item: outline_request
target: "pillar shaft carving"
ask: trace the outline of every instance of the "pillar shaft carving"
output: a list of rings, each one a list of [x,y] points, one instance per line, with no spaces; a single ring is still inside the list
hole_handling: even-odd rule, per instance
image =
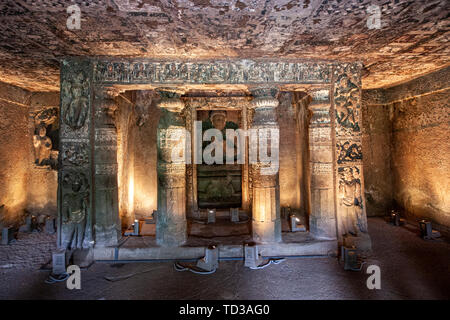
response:
[[[91,171],[93,162],[91,146],[92,142],[91,133],[93,129],[93,123],[91,115],[92,108],[91,103],[92,79],[90,78],[91,62],[84,60],[73,59],[64,61],[61,65],[61,91],[60,122],[60,150],[58,162],[58,238],[57,243],[58,247],[66,249],[79,249],[92,247],[94,243],[93,238],[93,184]]]
[[[267,172],[269,165],[259,162],[251,164],[252,198],[252,232],[253,240],[259,242],[281,242],[281,237],[280,203],[279,176],[278,170],[271,172]],[[255,129],[259,132],[263,130],[272,129],[279,130],[276,108],[279,104],[277,97],[278,89],[273,87],[263,87],[250,90],[253,96],[252,107],[254,111],[251,128]],[[270,136],[267,140],[267,146],[274,144],[279,146],[279,137]],[[258,155],[258,145],[250,145],[250,148],[257,148],[251,152]]]
[[[333,137],[331,116],[330,111],[331,107],[329,88],[317,89],[310,92],[310,102],[308,106],[301,107],[308,107],[309,113],[309,124],[308,128],[309,144],[309,183],[310,187],[309,212],[309,224],[311,234],[319,238],[336,239],[336,226],[334,192]]]
[[[185,154],[174,154],[173,150],[178,150],[181,152],[185,152],[182,132],[185,132],[185,120],[180,112],[184,109],[184,104],[180,99],[180,94],[177,92],[160,90],[161,100],[158,106],[162,109],[158,128],[157,138],[158,156],[157,170],[158,178],[158,212],[156,226],[156,235],[157,243],[162,246],[179,246],[185,243],[187,239],[186,200],[186,163],[184,158]]]
[[[118,172],[117,153],[117,133],[114,116],[117,106],[114,98],[118,93],[114,89],[105,87],[96,87],[94,94],[94,102],[95,110],[94,114],[95,124],[94,162],[95,186],[95,238],[97,246],[112,246],[117,244],[121,236],[121,227],[119,215],[118,200],[118,187],[117,176]]]
[[[364,191],[364,184],[362,168],[361,101],[361,65],[357,63],[353,64],[341,64],[336,66],[333,73],[334,83],[333,99],[334,103],[335,132],[336,186],[338,230],[340,236],[356,236],[363,235],[368,239],[367,230],[367,221],[365,208]]]

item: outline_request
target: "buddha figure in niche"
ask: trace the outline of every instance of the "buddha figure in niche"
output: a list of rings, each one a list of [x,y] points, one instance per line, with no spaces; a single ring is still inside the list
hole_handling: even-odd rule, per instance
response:
[[[41,124],[38,128],[38,134],[33,136],[33,144],[35,152],[35,164],[40,166],[50,164],[51,152],[52,146],[52,142],[50,138],[46,136],[46,129],[45,125]]]
[[[206,165],[202,165],[198,167],[199,178],[198,183],[199,201],[200,205],[204,205],[208,207],[226,207],[227,205],[238,206],[241,199],[241,177],[236,172],[240,173],[240,165],[236,163],[237,157],[237,139],[235,139],[233,147],[233,140],[226,137],[226,129],[236,130],[240,127],[234,122],[227,120],[228,113],[224,110],[214,110],[209,112],[209,117],[203,120],[202,130],[204,132],[209,129],[215,129],[222,132],[223,140],[223,164],[226,165],[226,149],[228,144],[234,152],[235,165],[225,167],[221,165],[214,166]],[[214,136],[211,141],[203,141],[203,149],[210,144],[214,142]]]
[[[240,127],[235,123],[227,120],[227,112],[222,110],[214,110],[210,112],[209,119],[203,122],[203,132],[209,129],[213,128],[218,130],[222,132],[223,138],[223,163],[226,164],[226,152],[227,144],[234,149],[234,159],[237,160],[237,146],[238,142],[236,138],[233,145],[232,139],[226,137],[226,130],[229,129],[235,130]],[[203,149],[210,143],[208,142],[203,142]],[[214,136],[211,142],[212,144],[214,141]]]

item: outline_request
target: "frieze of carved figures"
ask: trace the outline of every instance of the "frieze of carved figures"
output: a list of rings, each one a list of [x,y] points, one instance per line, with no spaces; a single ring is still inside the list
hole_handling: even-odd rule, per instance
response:
[[[83,166],[89,163],[89,159],[88,146],[85,144],[72,144],[67,146],[65,150],[62,153],[62,161],[63,165],[67,165],[68,164],[76,166]]]
[[[341,141],[336,144],[337,152],[337,163],[340,164],[348,162],[352,162],[361,161],[362,159],[362,148],[361,143],[357,142],[357,143],[347,141],[343,142]]]
[[[65,190],[62,201],[62,213],[61,218],[63,231],[62,233],[62,246],[69,249],[84,248],[89,246],[88,241],[86,241],[86,230],[89,212],[89,184],[85,174],[80,172],[73,171],[63,175],[62,185]]]
[[[326,63],[296,62],[275,62],[244,60],[235,61],[193,62],[158,62],[142,61],[120,62],[96,61],[94,69],[96,83],[141,83],[145,82],[154,83],[242,83],[268,83],[272,82],[283,83],[298,83],[317,82],[326,83],[330,82],[331,65]]]
[[[89,108],[89,82],[82,71],[79,72],[70,79],[66,79],[62,81],[62,92],[63,96],[62,101],[62,116],[64,123],[68,125],[73,130],[77,130],[83,127],[88,116]]]
[[[350,64],[348,65],[337,65],[335,73],[336,81],[334,95],[335,115],[337,124],[337,128],[336,128],[338,136],[349,136],[357,134],[360,134],[361,129],[360,128],[361,90],[360,71],[360,64]]]
[[[361,232],[366,233],[367,231],[367,221],[364,214],[362,198],[360,174],[360,169],[355,166],[351,167],[342,167],[338,169],[339,178],[338,187],[338,204],[341,212],[343,232],[345,234],[350,234],[356,236]]]

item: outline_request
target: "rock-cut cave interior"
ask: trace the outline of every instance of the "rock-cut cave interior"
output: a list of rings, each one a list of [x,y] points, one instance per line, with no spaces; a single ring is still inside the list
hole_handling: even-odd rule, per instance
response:
[[[222,299],[226,300],[307,299],[450,299],[450,132],[449,1],[418,0],[264,0],[74,0],[2,0],[0,6],[0,299]],[[69,265],[81,268],[82,290],[68,290],[63,282],[70,276]],[[381,271],[381,290],[377,279],[365,282],[371,270]]]

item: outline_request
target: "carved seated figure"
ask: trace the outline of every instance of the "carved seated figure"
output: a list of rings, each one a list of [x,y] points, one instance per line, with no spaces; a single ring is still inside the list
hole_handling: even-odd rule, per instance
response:
[[[41,166],[50,164],[51,152],[52,146],[52,142],[50,138],[46,136],[46,127],[43,125],[41,125],[38,130],[38,135],[33,135],[33,143],[35,151],[35,163]]]
[[[227,162],[226,161],[226,156],[227,146],[233,149],[234,159],[235,161],[238,155],[237,148],[238,142],[236,138],[234,142],[232,139],[227,139],[226,132],[227,129],[231,129],[235,130],[240,127],[235,123],[227,120],[227,112],[220,110],[215,110],[210,112],[209,120],[203,123],[203,131],[213,128],[218,130],[222,132],[223,138],[223,163]],[[208,142],[204,142],[203,147],[204,149]],[[211,143],[214,143],[215,138],[212,137]],[[214,156],[214,151],[212,151],[212,155]]]

